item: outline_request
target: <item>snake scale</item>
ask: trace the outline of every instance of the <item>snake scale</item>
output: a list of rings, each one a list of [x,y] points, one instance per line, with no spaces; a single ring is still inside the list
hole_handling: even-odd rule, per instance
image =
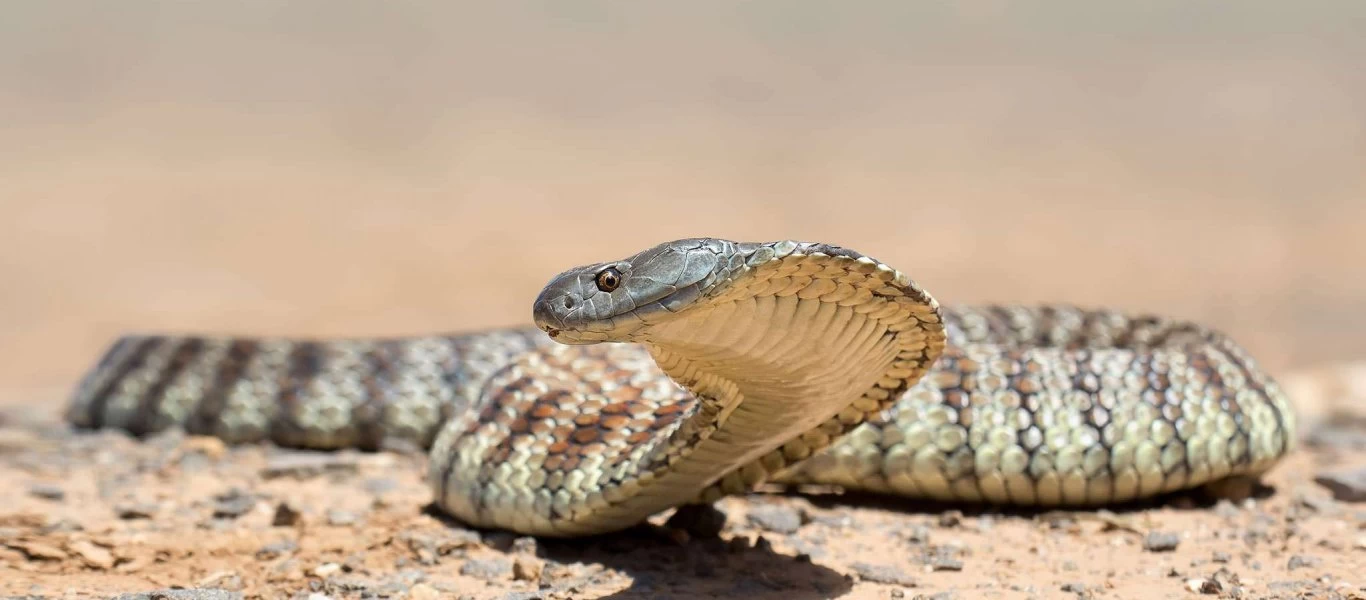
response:
[[[1180,320],[1060,305],[945,307],[898,270],[848,248],[805,242],[742,243],[698,237],[666,243],[620,260],[573,268],[551,279],[534,303],[534,327],[394,339],[317,340],[188,336],[124,336],[111,347],[75,391],[66,418],[80,428],[116,428],[140,435],[174,427],[236,443],[263,441],[303,448],[380,448],[396,440],[430,447],[428,478],[438,507],[471,525],[545,536],[589,535],[627,528],[662,510],[752,490],[761,483],[819,484],[906,497],[996,505],[1098,507],[1221,482],[1255,479],[1292,448],[1295,415],[1278,385],[1232,340],[1206,327]]]

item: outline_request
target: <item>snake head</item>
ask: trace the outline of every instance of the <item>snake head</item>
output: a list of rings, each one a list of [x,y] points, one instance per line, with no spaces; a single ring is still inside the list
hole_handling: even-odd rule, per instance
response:
[[[742,244],[711,238],[691,238],[664,243],[624,259],[575,267],[556,276],[546,285],[535,301],[533,311],[534,323],[554,340],[566,344],[585,344],[639,341],[642,332],[650,326],[674,318],[725,286],[734,270],[744,266]]]

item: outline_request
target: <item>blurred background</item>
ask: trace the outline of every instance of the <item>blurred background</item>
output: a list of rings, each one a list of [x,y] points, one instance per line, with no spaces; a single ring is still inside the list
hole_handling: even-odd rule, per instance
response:
[[[1366,4],[1358,2],[1054,2],[1027,7],[1005,1],[832,3],[801,1],[650,3],[588,2],[100,2],[7,1],[0,25],[0,400],[57,403],[113,336],[132,330],[328,336],[409,334],[526,323],[534,295],[550,276],[571,265],[620,257],[666,239],[703,235],[749,240],[794,238],[852,246],[906,270],[944,303],[1063,301],[1198,318],[1232,333],[1274,370],[1366,356],[1366,67]]]

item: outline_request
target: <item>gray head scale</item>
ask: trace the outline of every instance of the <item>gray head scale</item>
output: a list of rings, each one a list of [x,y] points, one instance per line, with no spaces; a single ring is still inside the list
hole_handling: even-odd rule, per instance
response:
[[[646,327],[670,319],[724,288],[736,268],[744,268],[742,244],[710,238],[691,238],[664,243],[624,259],[576,267],[554,277],[537,297],[533,310],[534,323],[556,341],[567,344],[590,344],[607,341],[620,342],[638,341],[639,335]]]

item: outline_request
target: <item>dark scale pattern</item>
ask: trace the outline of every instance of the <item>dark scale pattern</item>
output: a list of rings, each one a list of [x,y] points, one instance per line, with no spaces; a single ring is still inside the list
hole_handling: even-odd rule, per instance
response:
[[[557,346],[526,356],[492,375],[481,398],[487,401],[476,411],[457,418],[460,434],[451,452],[434,452],[434,456],[448,457],[434,468],[440,490],[483,490],[483,494],[470,494],[473,511],[484,510],[484,505],[518,502],[542,518],[567,517],[569,505],[594,493],[611,496],[612,489],[639,475],[636,465],[663,451],[670,436],[696,409],[697,399],[663,375],[643,347],[627,345],[598,345],[577,347]],[[444,502],[462,502],[467,494],[447,494]],[[458,473],[474,474],[472,481],[452,481]]]
[[[1128,317],[1109,311],[1089,311],[1063,306],[958,308],[944,311],[951,344],[929,375],[888,412],[782,478],[788,483],[837,482],[846,486],[936,499],[1003,503],[1100,504],[1200,485],[1234,474],[1258,474],[1291,448],[1294,423],[1287,399],[1232,340],[1202,326],[1150,316]]]

